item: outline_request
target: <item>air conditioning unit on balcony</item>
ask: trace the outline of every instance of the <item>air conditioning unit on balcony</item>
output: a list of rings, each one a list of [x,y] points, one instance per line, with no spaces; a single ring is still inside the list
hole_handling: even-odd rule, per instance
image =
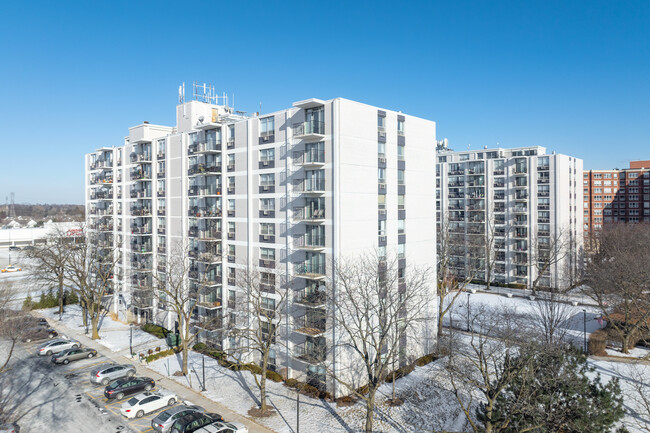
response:
[[[384,183],[379,183],[378,186],[381,189],[386,189],[386,184]]]
[[[262,161],[262,165],[264,166],[268,166],[269,165],[269,161]]]
[[[379,163],[386,163],[386,158],[382,157],[379,157],[378,159]]]
[[[270,238],[270,235],[263,235],[263,240],[270,240],[271,236]]]
[[[268,210],[263,210],[265,211],[262,211],[264,216],[268,216],[270,214]]]

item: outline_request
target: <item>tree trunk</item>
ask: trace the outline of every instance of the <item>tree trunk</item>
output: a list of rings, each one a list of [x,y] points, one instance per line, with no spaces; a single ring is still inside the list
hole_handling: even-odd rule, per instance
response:
[[[59,277],[59,319],[61,322],[62,318],[62,315],[64,310],[63,305],[64,298],[63,281],[62,277]]]
[[[438,307],[438,318],[437,337],[440,338],[443,336],[443,321],[444,313],[443,302],[446,296],[442,295],[441,295],[439,300]]]
[[[182,371],[183,375],[187,375],[188,373],[188,349],[187,338],[183,338],[181,343],[182,349]],[[183,334],[187,334],[184,331]]]
[[[82,299],[80,301],[82,309],[82,323],[85,328],[88,324],[87,315],[88,310],[87,305],[87,301]]]
[[[98,332],[99,312],[94,310],[94,307],[90,312],[91,316],[91,320],[92,334],[91,338],[94,340],[100,339]]]
[[[368,397],[366,401],[366,412],[365,433],[372,433],[373,423],[373,417],[374,413],[375,401],[376,385],[371,383],[369,387]]]
[[[16,340],[17,339],[13,338],[11,340],[11,346],[5,362],[0,368],[0,373],[2,373],[5,369],[9,362],[12,356],[16,344]]]
[[[262,368],[262,372],[260,382],[260,397],[261,405],[260,409],[263,414],[267,411],[266,390],[266,378],[268,358],[268,350],[263,354]]]
[[[622,334],[622,353],[625,354],[629,354],[630,334],[629,332],[624,331]]]

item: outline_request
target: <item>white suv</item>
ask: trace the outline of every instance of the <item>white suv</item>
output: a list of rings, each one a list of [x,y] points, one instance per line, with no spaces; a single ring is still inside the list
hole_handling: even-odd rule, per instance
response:
[[[80,342],[75,340],[62,338],[56,338],[43,343],[37,346],[37,354],[41,356],[49,356],[67,349],[76,348],[81,346]]]

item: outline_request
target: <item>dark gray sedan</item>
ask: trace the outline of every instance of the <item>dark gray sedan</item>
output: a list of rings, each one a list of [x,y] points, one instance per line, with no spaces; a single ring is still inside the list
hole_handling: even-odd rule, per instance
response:
[[[93,349],[87,348],[76,348],[72,349],[68,349],[60,352],[52,356],[52,362],[56,364],[67,364],[71,361],[87,358],[92,358],[97,355],[97,351]]]
[[[151,426],[156,432],[165,433],[169,432],[173,423],[178,419],[192,412],[205,412],[203,407],[192,405],[183,405],[179,406],[173,407],[162,412],[152,419]]]
[[[126,364],[104,364],[92,369],[90,375],[90,382],[97,384],[107,385],[111,382],[119,378],[130,376],[134,376],[136,373],[136,369],[134,366]]]

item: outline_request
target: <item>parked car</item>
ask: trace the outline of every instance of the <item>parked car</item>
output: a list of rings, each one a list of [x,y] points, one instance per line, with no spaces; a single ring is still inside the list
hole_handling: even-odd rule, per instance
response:
[[[87,348],[76,348],[64,350],[52,356],[52,362],[56,364],[67,364],[71,361],[87,358],[91,358],[97,355],[97,351],[93,349]]]
[[[22,269],[13,265],[8,265],[8,266],[2,269],[1,271],[2,273],[15,272],[22,271]]]
[[[10,246],[9,249],[9,251],[19,251],[22,249],[18,246]]]
[[[172,425],[170,432],[173,433],[192,433],[203,427],[216,421],[224,421],[221,415],[214,413],[206,413],[194,412],[177,419]]]
[[[22,341],[28,342],[46,339],[48,338],[51,339],[58,336],[58,333],[53,329],[40,326],[30,328],[26,329],[23,333]]]
[[[155,383],[154,379],[147,377],[128,377],[124,378],[118,379],[107,386],[104,391],[104,396],[108,399],[115,399],[120,400],[124,398],[124,396],[138,393],[142,391],[149,391],[155,387]]]
[[[33,246],[26,246],[21,249],[24,251],[32,251],[36,248]]]
[[[151,426],[156,432],[163,433],[168,433],[171,427],[176,420],[190,413],[197,412],[205,412],[203,407],[192,405],[182,405],[173,407],[166,410],[157,415],[151,422]]]
[[[121,405],[120,413],[127,418],[140,418],[144,415],[158,410],[167,406],[172,406],[176,403],[177,397],[173,392],[162,390],[152,392],[144,392],[133,397]]]
[[[0,424],[0,433],[18,433],[20,432],[20,428],[18,424],[16,423],[11,423],[7,424]]]
[[[237,422],[215,422],[196,430],[196,433],[248,433],[248,428],[242,424]]]
[[[39,356],[43,356],[45,355],[50,356],[54,353],[57,353],[67,349],[71,349],[80,347],[81,343],[76,340],[72,340],[61,338],[57,338],[43,343],[38,346],[37,347],[36,351]]]
[[[133,377],[136,373],[136,369],[134,366],[127,364],[115,364],[113,363],[109,364],[103,364],[90,371],[90,383],[101,384],[105,386],[119,378],[128,377]]]

